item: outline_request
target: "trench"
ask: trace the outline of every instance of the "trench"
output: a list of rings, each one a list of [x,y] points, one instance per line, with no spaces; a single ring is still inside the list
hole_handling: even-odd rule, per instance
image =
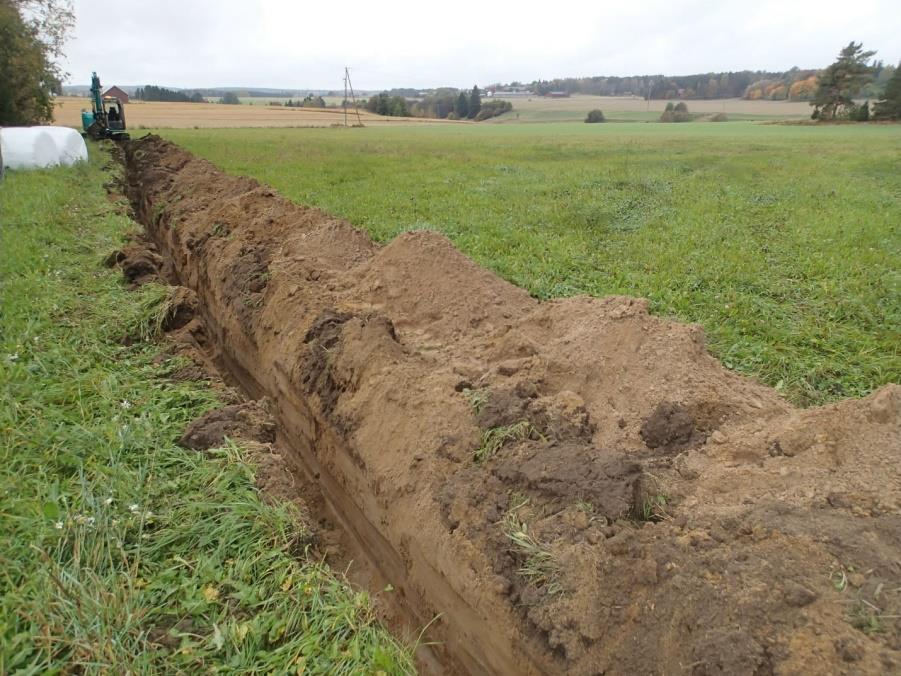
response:
[[[269,378],[260,379],[258,345],[222,320],[222,298],[215,286],[204,282],[179,245],[177,229],[165,225],[165,210],[147,196],[126,143],[125,162],[127,193],[136,220],[164,258],[170,282],[192,289],[200,301],[198,312],[207,338],[216,347],[205,356],[227,384],[238,388],[247,399],[268,398],[274,405],[277,450],[285,457],[295,474],[316,486],[323,504],[311,507],[315,519],[335,524],[341,536],[341,559],[354,564],[346,572],[349,580],[380,598],[381,613],[389,628],[405,640],[416,643],[416,667],[425,674],[545,673],[522,647],[510,643],[498,629],[510,619],[494,617],[471,604],[448,580],[445,572],[436,569],[434,555],[414,541],[406,540],[400,552],[379,528],[389,519],[378,496],[364,491],[349,490],[349,485],[367,485],[360,466],[342,433],[298,388],[295,368],[277,359],[266,372]],[[394,588],[390,596],[381,593],[389,583]],[[332,459],[328,466],[320,460],[323,455]]]
[[[702,329],[649,315],[647,301],[626,297],[572,298],[540,302],[471,261],[438,233],[406,233],[383,247],[342,219],[290,202],[252,179],[230,176],[157,136],[125,143],[126,190],[134,212],[181,285],[195,291],[217,369],[249,397],[270,399],[277,428],[276,449],[317,493],[316,515],[333,523],[347,558],[363,564],[351,568],[351,579],[385,603],[386,624],[411,638],[427,627],[416,657],[426,673],[658,673],[668,665],[701,673],[770,673],[781,670],[836,671],[835,645],[861,647],[849,651],[864,672],[875,673],[894,647],[878,639],[859,645],[824,572],[839,558],[871,573],[873,595],[897,586],[898,520],[880,526],[897,495],[897,457],[884,450],[901,448],[901,388],[889,385],[869,397],[802,412],[792,408],[772,389],[728,371],[706,351]],[[868,512],[844,497],[853,483],[855,491],[870,491]],[[815,661],[801,647],[827,641]]]
[[[291,396],[290,390],[284,387],[268,390],[250,373],[230,351],[220,335],[217,340],[218,350],[211,362],[224,380],[241,391],[247,399],[256,400],[266,397],[275,404],[276,435],[275,448],[286,459],[296,478],[314,486],[322,501],[306,502],[314,523],[326,523],[340,534],[340,550],[339,559],[348,580],[379,598],[379,614],[388,627],[403,639],[412,642],[431,619],[418,612],[418,607],[403,595],[383,594],[386,585],[404,577],[404,565],[398,554],[383,537],[337,480],[318,462],[314,446],[307,440],[317,438],[319,443],[340,447],[340,440],[333,435],[325,436],[317,427],[313,414],[301,398]],[[459,660],[438,646],[426,642],[416,646],[415,658],[420,673],[435,674],[459,672],[463,668]],[[215,326],[212,315],[204,304],[200,312],[205,329]]]

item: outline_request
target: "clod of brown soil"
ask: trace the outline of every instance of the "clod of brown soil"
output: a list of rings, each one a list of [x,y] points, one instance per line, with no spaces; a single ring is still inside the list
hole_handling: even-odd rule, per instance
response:
[[[155,244],[142,235],[132,235],[124,246],[106,256],[103,262],[105,266],[110,267],[118,266],[122,271],[126,280],[133,288],[146,283],[164,280],[172,278],[171,267],[159,253]]]
[[[349,534],[396,589],[397,601],[420,627],[439,615],[426,635],[447,670],[481,673],[884,673],[901,670],[901,386],[886,386],[865,399],[797,411],[771,389],[729,371],[707,353],[702,329],[651,316],[643,299],[579,297],[542,303],[474,264],[437,233],[403,234],[382,249],[345,222],[313,209],[296,206],[251,179],[231,177],[158,137],[148,136],[126,146],[129,196],[139,218],[182,283],[195,291],[220,363],[253,397],[271,396],[280,436],[308,469]]]
[[[688,448],[700,446],[706,439],[706,435],[697,430],[693,416],[686,408],[678,404],[670,402],[661,402],[644,422],[640,431],[640,435],[650,449],[658,449],[668,454],[673,454]]]
[[[199,301],[195,292],[188,288],[180,286],[173,286],[170,291],[165,302],[165,310],[161,324],[161,329],[166,332],[176,331],[185,327],[199,314]]]
[[[245,402],[225,406],[208,412],[188,425],[179,442],[181,446],[195,450],[205,450],[222,446],[229,439],[234,440],[238,439],[263,443],[271,443],[275,441],[275,425],[269,413],[256,402]]]

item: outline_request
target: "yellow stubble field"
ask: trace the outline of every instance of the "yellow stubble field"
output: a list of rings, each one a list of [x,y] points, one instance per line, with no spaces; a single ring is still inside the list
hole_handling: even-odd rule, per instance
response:
[[[125,106],[127,127],[131,129],[148,128],[228,128],[251,127],[326,127],[345,124],[343,111],[335,109],[312,109],[257,105],[227,105],[212,103],[180,103],[135,101]],[[55,111],[55,124],[81,128],[81,109],[90,109],[89,98],[69,97],[58,97]],[[366,126],[393,126],[407,124],[462,124],[443,120],[412,118],[384,117],[360,110],[360,119]],[[352,110],[347,115],[348,124],[355,124],[358,118]]]

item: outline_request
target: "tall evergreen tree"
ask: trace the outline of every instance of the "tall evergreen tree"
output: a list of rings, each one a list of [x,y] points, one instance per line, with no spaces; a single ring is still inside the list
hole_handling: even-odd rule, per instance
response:
[[[470,95],[468,109],[468,117],[473,120],[479,113],[482,107],[480,91],[477,85],[474,86]]]
[[[469,115],[469,100],[465,92],[460,92],[455,105],[455,111],[454,111],[459,119],[466,119]]]
[[[864,51],[862,44],[851,41],[840,53],[837,60],[820,74],[817,79],[817,90],[811,104],[814,108],[813,118],[830,120],[855,111],[855,106],[853,99],[872,78],[872,69],[867,63],[876,51]]]
[[[875,103],[873,111],[873,118],[877,120],[901,120],[901,63],[900,63],[887,83],[883,96]]]
[[[378,99],[376,110],[377,114],[385,116],[389,116],[391,111],[390,110],[390,98],[386,91],[379,94]]]

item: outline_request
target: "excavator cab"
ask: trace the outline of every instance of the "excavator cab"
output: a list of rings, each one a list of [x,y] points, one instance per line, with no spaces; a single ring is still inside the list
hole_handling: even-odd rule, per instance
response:
[[[106,112],[107,118],[107,125],[111,131],[117,131],[122,132],[126,129],[125,120],[125,116],[124,103],[115,97],[103,97],[103,106]]]
[[[92,75],[91,97],[92,111],[82,110],[82,122],[85,135],[88,135],[95,139],[128,139],[129,135],[126,131],[126,126],[124,104],[119,98],[111,96],[102,96],[99,78],[95,71]]]

